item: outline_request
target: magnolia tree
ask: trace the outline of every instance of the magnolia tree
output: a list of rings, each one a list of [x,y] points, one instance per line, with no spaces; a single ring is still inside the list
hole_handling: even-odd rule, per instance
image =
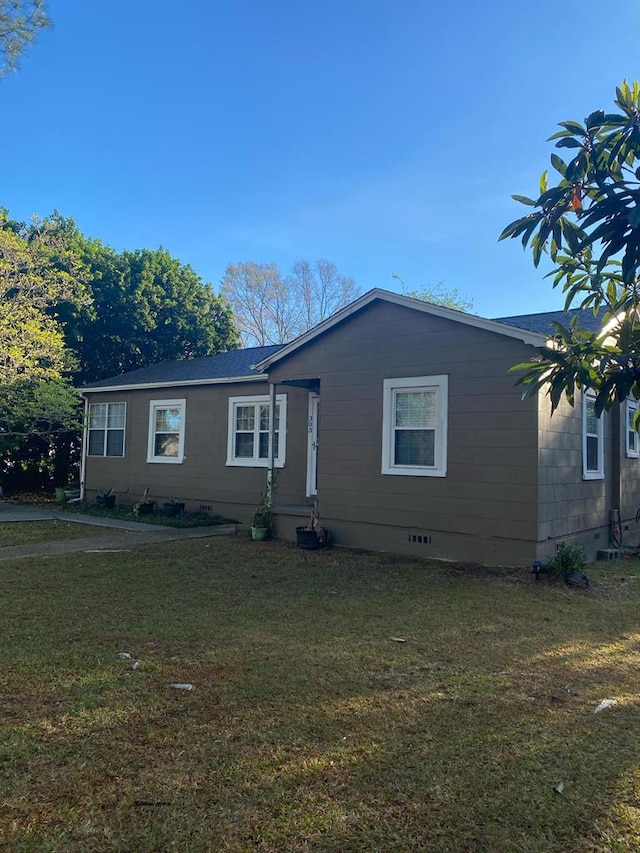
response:
[[[536,358],[515,368],[525,371],[519,380],[526,396],[545,388],[555,409],[564,396],[573,406],[576,389],[592,388],[595,392],[597,414],[628,398],[640,399],[640,85],[623,83],[616,91],[615,111],[596,110],[583,121],[564,121],[551,139],[567,158],[552,153],[553,181],[543,172],[537,199],[515,194],[513,198],[532,210],[506,227],[499,239],[517,238],[531,250],[536,268],[544,255],[551,259],[553,286],[561,289],[566,297],[565,306],[595,311],[601,321],[601,332],[581,330],[577,315],[568,325],[554,324],[555,339],[550,346],[539,348]]]

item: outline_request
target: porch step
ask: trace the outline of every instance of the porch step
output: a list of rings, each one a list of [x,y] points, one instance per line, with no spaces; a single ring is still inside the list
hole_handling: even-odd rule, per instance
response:
[[[301,516],[309,516],[314,507],[313,503],[302,503],[298,504],[288,504],[276,505],[271,508],[274,515]]]

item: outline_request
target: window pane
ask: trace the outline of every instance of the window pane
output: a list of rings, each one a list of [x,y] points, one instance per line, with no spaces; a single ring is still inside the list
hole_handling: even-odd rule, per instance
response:
[[[178,457],[179,451],[179,434],[175,433],[157,433],[155,436],[154,451],[154,456],[174,457]]]
[[[107,441],[106,456],[123,456],[124,444],[124,430],[109,430],[107,433]]]
[[[261,432],[259,435],[259,458],[265,459],[268,458],[268,432]],[[278,458],[279,436],[278,431],[274,435],[274,457]]]
[[[435,430],[395,430],[394,464],[433,467],[435,463]]]
[[[269,427],[269,416],[270,404],[260,404],[259,422],[261,431],[268,431]],[[275,424],[275,430],[279,429],[280,404],[276,405],[274,422]]]
[[[92,404],[89,408],[89,429],[104,429],[106,425],[106,404]]]
[[[236,431],[253,431],[255,423],[255,406],[236,406]]]
[[[253,433],[237,433],[235,437],[235,456],[238,458],[253,458],[253,452],[254,438]]]
[[[259,458],[268,458],[268,441],[269,437],[268,432],[261,432],[259,436]]]
[[[588,398],[586,404],[586,433],[592,435],[597,435],[599,431],[599,420],[596,416],[595,411],[595,401]]]
[[[637,454],[638,446],[638,434],[635,430],[633,424],[636,413],[638,408],[636,404],[628,401],[627,406],[627,449],[629,453]]]
[[[125,403],[115,403],[113,404],[109,404],[108,408],[107,427],[117,429],[123,429],[125,425]]]
[[[179,432],[181,425],[181,407],[161,408],[156,410],[156,432]]]
[[[99,456],[104,455],[104,442],[105,430],[90,429],[89,433],[88,448],[88,455]]]
[[[593,436],[587,436],[586,442],[587,452],[587,471],[592,472],[596,472],[599,470],[598,461],[598,449],[599,441],[597,437]]]
[[[400,427],[427,428],[434,429],[436,425],[435,403],[436,395],[434,391],[414,391],[402,392],[398,391],[395,396],[396,410],[396,418],[395,425]]]

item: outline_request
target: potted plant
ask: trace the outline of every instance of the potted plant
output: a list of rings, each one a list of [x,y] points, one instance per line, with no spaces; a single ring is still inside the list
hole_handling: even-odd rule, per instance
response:
[[[66,504],[68,499],[65,487],[55,487],[55,497],[58,504],[62,505]]]
[[[296,537],[298,547],[307,550],[317,550],[328,546],[328,530],[320,525],[317,510],[314,508],[311,513],[308,525],[296,527]]]
[[[133,515],[146,514],[152,514],[155,509],[156,501],[147,499],[149,488],[146,488],[141,500],[133,505],[132,509]]]
[[[273,531],[273,520],[271,510],[269,506],[268,493],[261,496],[261,500],[254,514],[251,529],[251,538],[254,540],[264,540],[270,538]]]
[[[113,488],[103,492],[96,495],[96,505],[101,508],[106,509],[112,509],[115,507],[115,503],[116,497],[113,493]]]
[[[165,515],[169,517],[178,517],[184,512],[185,508],[185,502],[178,502],[175,498],[171,498],[171,500],[167,502],[163,503],[163,510]]]

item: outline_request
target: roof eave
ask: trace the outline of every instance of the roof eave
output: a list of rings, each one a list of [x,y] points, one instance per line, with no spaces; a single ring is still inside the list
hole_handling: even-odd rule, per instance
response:
[[[228,384],[261,381],[266,381],[268,378],[266,374],[262,373],[247,376],[231,377],[222,377],[206,379],[176,380],[161,382],[134,383],[97,387],[93,388],[89,387],[80,387],[76,389],[82,396],[89,394],[124,391],[139,390],[147,390],[174,387],[201,385]]]

